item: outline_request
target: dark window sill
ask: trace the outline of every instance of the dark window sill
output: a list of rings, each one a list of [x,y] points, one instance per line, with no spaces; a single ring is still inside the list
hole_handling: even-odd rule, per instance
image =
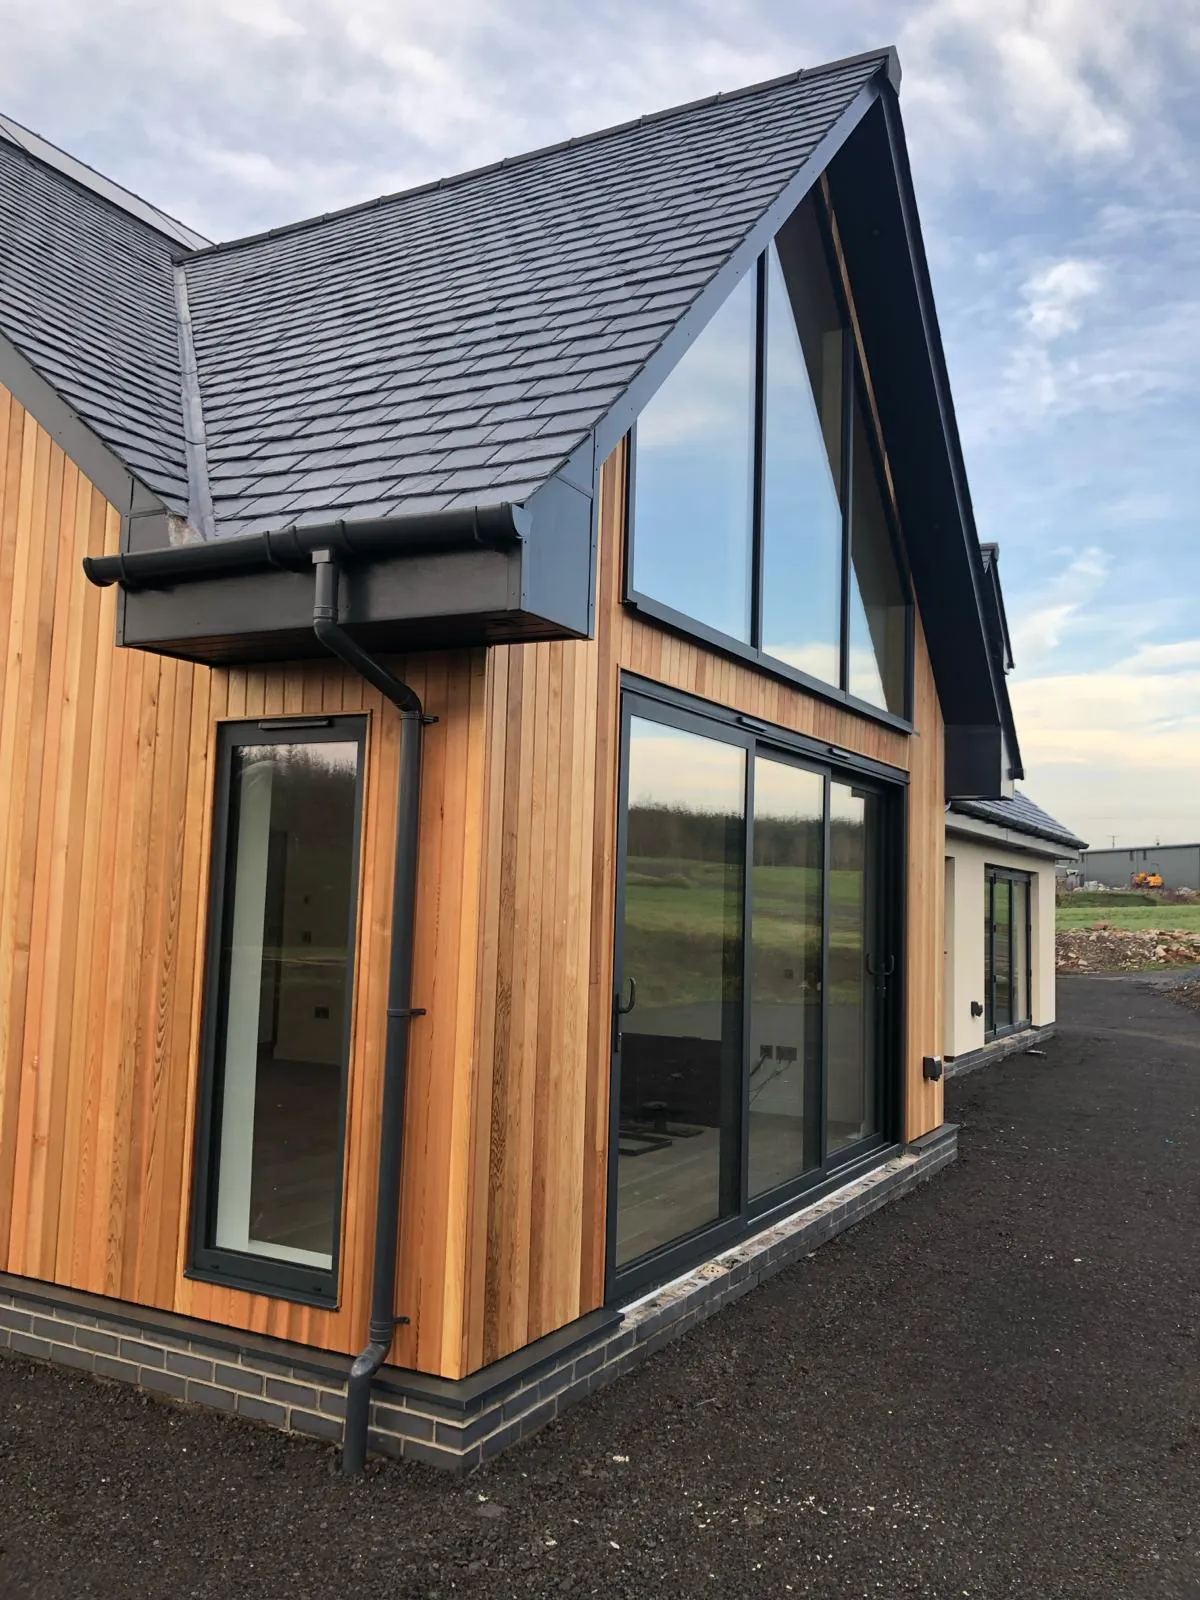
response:
[[[287,1301],[335,1311],[339,1304],[335,1271],[322,1273],[259,1257],[204,1250],[184,1272],[185,1279],[236,1289],[263,1297]]]
[[[915,730],[911,719],[899,716],[812,677],[780,660],[696,620],[658,601],[635,591],[628,591],[623,602],[630,610],[671,630],[752,667],[763,674],[792,685],[813,697],[903,734],[912,735]]]

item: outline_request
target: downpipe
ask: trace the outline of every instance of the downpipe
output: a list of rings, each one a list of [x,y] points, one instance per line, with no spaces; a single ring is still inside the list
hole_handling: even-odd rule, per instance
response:
[[[358,645],[337,623],[340,571],[331,549],[313,551],[315,574],[313,630],[321,644],[378,690],[398,709],[402,720],[384,1074],[378,1167],[378,1188],[368,1342],[353,1361],[348,1382],[341,1468],[347,1477],[362,1473],[367,1455],[372,1381],[390,1352],[396,1325],[409,1319],[396,1316],[395,1304],[406,1080],[412,1017],[425,1014],[412,1006],[412,981],[419,833],[419,804],[423,726],[438,719],[426,715],[416,693]]]

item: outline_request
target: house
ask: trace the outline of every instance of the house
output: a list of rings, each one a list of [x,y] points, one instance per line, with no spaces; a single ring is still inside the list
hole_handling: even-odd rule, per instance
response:
[[[1080,868],[1083,881],[1115,889],[1128,889],[1139,874],[1156,875],[1162,878],[1164,888],[1200,891],[1200,843],[1169,845],[1156,844],[1142,847],[1086,850],[1082,857]]]
[[[1015,665],[999,573],[999,545],[988,542],[980,547],[984,574],[984,616],[993,658],[998,667],[1004,743],[1000,792],[993,797],[951,797],[945,817],[945,952],[943,1049],[947,1075],[973,1069],[1049,1037],[1055,1024],[1055,915],[1059,868],[1077,865],[1087,844],[1014,787],[1025,775],[1005,676]]]
[[[351,1471],[369,1448],[468,1469],[743,1289],[953,1158],[942,1093],[946,805],[1003,798],[1014,742],[904,143],[896,54],[888,49],[784,77],[295,226],[216,246],[13,123],[0,126],[0,772],[8,801],[0,818],[0,1335],[14,1348],[340,1442]]]

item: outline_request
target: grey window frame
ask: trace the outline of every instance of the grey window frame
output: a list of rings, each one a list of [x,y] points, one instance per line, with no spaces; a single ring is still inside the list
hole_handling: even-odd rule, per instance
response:
[[[985,1042],[992,1042],[1032,1028],[1032,873],[1017,869],[985,864],[985,900],[987,915],[987,931],[984,956],[985,1012]],[[999,880],[1025,884],[1025,953],[1024,990],[1028,1008],[1025,1016],[997,1028],[995,1024],[995,945],[996,941],[994,887]],[[1014,983],[1017,971],[1016,952],[1016,923],[1012,916],[1010,900],[1010,916],[1008,926],[1010,989]]]
[[[357,932],[363,881],[363,817],[369,722],[364,714],[266,718],[222,723],[218,730],[211,850],[212,863],[202,1013],[202,1033],[192,1185],[187,1278],[238,1288],[256,1294],[332,1309],[339,1304],[342,1218],[344,1213],[349,1084],[357,954]],[[212,1245],[216,1211],[222,1083],[219,1056],[228,995],[222,947],[236,864],[232,843],[234,751],[242,745],[353,742],[357,749],[353,845],[354,879],[347,944],[348,1000],[343,1032],[338,1127],[339,1154],[331,1265],[327,1270]]]
[[[736,1143],[738,1206],[731,1212],[619,1268],[617,1264],[618,1160],[621,1078],[619,995],[614,993],[610,1069],[606,1261],[606,1303],[619,1303],[675,1275],[878,1165],[898,1148],[903,1140],[904,1076],[907,1003],[907,865],[906,850],[910,779],[906,771],[717,705],[627,672],[621,674],[617,836],[613,870],[617,875],[614,908],[614,973],[621,972],[625,897],[624,868],[627,852],[630,719],[637,716],[741,747],[747,752],[742,922],[741,1078]],[[830,783],[839,780],[871,787],[885,802],[886,837],[879,841],[885,856],[879,887],[885,934],[896,954],[891,989],[879,1020],[882,1050],[878,1064],[878,1131],[836,1153],[827,1150],[826,1108],[828,1081],[827,1012],[823,1006],[820,1165],[755,1196],[749,1194],[749,1129],[750,1009],[746,1002],[754,953],[748,934],[753,889],[754,801],[754,756],[764,754],[825,777],[824,853],[830,859]],[[825,873],[822,967],[828,969],[830,878]]]
[[[718,630],[635,588],[637,421],[629,430],[624,512],[626,531],[622,596],[624,604],[648,618],[791,683],[817,697],[903,732],[913,731],[916,616],[912,577],[888,487],[874,407],[856,342],[854,324],[835,253],[830,216],[819,192],[812,193],[832,287],[843,322],[843,350],[841,488],[842,515],[839,683],[832,686],[762,650],[764,470],[766,427],[766,303],[768,246],[755,261],[756,296],[753,477],[751,507],[751,623],[749,644]],[[861,404],[893,555],[905,602],[904,712],[902,716],[851,694],[848,690],[852,572],[854,405]]]

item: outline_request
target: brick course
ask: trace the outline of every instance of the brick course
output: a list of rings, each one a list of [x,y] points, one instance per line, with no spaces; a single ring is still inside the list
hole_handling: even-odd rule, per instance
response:
[[[370,1444],[377,1453],[465,1473],[548,1423],[577,1400],[616,1379],[665,1344],[955,1160],[957,1130],[947,1124],[850,1184],[773,1224],[625,1308],[619,1329],[603,1328],[589,1345],[569,1345],[537,1366],[477,1394],[450,1383],[432,1384],[400,1369],[383,1368],[372,1402]],[[348,1359],[169,1317],[6,1276],[0,1282],[0,1345],[21,1354],[134,1384],[171,1400],[186,1400],[273,1427],[338,1443],[344,1412]]]

